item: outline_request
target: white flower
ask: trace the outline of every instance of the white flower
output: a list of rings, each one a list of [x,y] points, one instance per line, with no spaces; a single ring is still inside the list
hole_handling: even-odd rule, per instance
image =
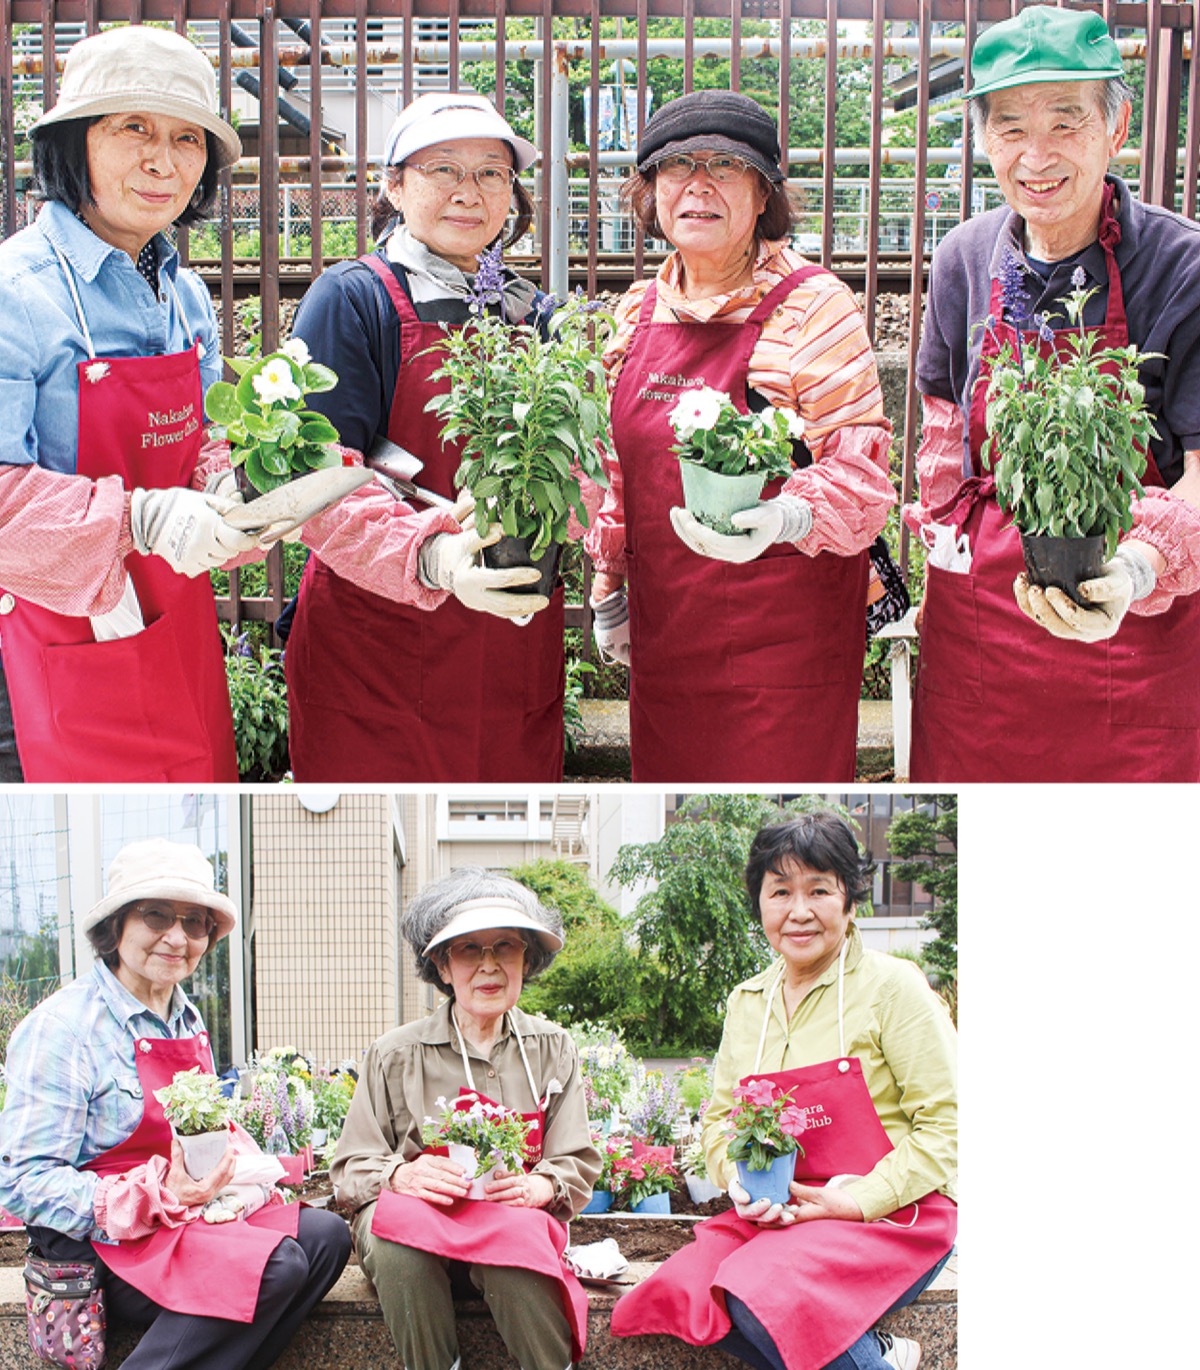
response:
[[[280,350],[300,366],[306,366],[311,360],[311,355],[304,339],[293,337],[282,345]]]
[[[788,435],[795,440],[803,437],[805,430],[804,422],[799,414],[784,410],[783,412],[786,420]]]
[[[668,419],[679,438],[685,440],[698,431],[707,431],[712,429],[719,419],[722,406],[730,401],[728,394],[709,387],[704,387],[694,391],[689,391],[681,395],[668,414]]]
[[[268,360],[260,372],[252,377],[252,385],[260,401],[264,404],[270,404],[280,400],[298,400],[302,398],[302,393],[294,380],[290,364],[284,359]]]

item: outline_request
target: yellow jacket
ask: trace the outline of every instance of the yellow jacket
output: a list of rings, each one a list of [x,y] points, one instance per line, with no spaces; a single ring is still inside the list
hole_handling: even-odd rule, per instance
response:
[[[864,948],[856,925],[851,921],[845,968],[844,1003],[845,1054],[859,1059],[874,1106],[894,1148],[868,1175],[843,1187],[859,1203],[867,1220],[877,1219],[935,1190],[954,1198],[957,1175],[957,1036],[944,1002],[931,989],[914,963]],[[741,1078],[756,1072],[755,1060],[769,993],[784,963],[777,959],[767,970],[738,986],[728,998],[724,1029],[716,1060],[713,1096],[704,1117],[703,1139],[709,1177],[726,1187],[737,1171],[726,1155],[726,1121],[732,1105],[732,1089]],[[785,1020],[782,993],[773,994],[763,1054],[756,1073],[765,1074],[819,1063],[838,1058],[837,986],[838,968],[835,962],[802,1000],[790,1022]]]

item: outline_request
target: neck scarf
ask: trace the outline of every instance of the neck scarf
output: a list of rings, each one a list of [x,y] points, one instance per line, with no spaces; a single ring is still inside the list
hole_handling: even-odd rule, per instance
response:
[[[404,267],[409,276],[413,301],[451,298],[468,300],[475,281],[475,273],[465,273],[444,258],[433,252],[410,232],[406,224],[398,223],[385,240],[388,259]],[[536,288],[507,269],[503,295],[504,318],[513,323],[524,319],[532,307]]]

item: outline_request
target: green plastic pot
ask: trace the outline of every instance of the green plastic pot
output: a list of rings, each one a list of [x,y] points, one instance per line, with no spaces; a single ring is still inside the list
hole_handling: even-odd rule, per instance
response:
[[[734,476],[712,471],[697,463],[685,460],[680,462],[684,506],[701,523],[726,535],[748,535],[748,531],[732,524],[731,515],[753,508],[759,501],[767,479],[766,474],[753,472]]]

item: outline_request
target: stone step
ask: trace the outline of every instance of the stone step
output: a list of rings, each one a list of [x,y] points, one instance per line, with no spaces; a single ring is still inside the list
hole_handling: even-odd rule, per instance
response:
[[[359,1267],[350,1265],[304,1326],[278,1364],[280,1370],[402,1370],[381,1316],[374,1290]],[[661,1336],[614,1338],[609,1331],[610,1314],[618,1294],[609,1288],[589,1289],[588,1348],[582,1364],[585,1370],[717,1370],[742,1364],[712,1348],[693,1347],[675,1339]],[[913,1337],[923,1345],[922,1370],[957,1370],[957,1259],[955,1255],[931,1288],[913,1305],[888,1317],[881,1325],[900,1336]],[[511,1370],[515,1363],[509,1356],[482,1299],[458,1304],[458,1329],[464,1370]],[[19,1268],[0,1267],[0,1370],[19,1370],[34,1363],[26,1341],[23,1279]],[[124,1328],[109,1337],[108,1367],[117,1367],[137,1343],[137,1333]],[[633,1280],[648,1278],[655,1265],[630,1265]]]

